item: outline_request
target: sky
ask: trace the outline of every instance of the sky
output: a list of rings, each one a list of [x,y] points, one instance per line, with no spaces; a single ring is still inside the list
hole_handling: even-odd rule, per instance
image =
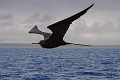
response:
[[[70,42],[85,44],[98,45],[120,45],[120,4],[120,0],[0,0],[0,43],[27,43],[38,42],[43,39],[43,36],[36,34],[30,34],[28,33],[30,29],[34,27],[34,25],[38,25],[38,28],[43,31],[52,33],[48,28],[47,30],[47,26],[71,16],[83,10],[92,4],[95,3],[95,5],[84,15],[72,23],[64,38],[65,41]]]

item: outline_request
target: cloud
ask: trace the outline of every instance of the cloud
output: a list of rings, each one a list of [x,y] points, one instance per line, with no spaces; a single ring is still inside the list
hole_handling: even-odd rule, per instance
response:
[[[0,15],[0,20],[12,20],[13,19],[13,15],[11,14],[3,14],[5,15]]]
[[[120,34],[120,19],[119,15],[120,11],[120,4],[119,6],[120,1],[118,0],[103,0],[105,1],[97,0],[0,0],[0,41],[3,42],[23,42],[23,43],[28,41],[29,42],[38,41],[42,39],[42,36],[30,35],[27,33],[34,25],[38,25],[40,27],[38,28],[48,32],[47,26],[61,20],[70,16],[84,9],[93,3],[95,3],[95,5],[83,16],[79,19],[74,22],[73,23],[67,33],[64,40],[77,43],[100,44],[120,44]]]
[[[97,22],[92,25],[87,25],[87,24],[84,18],[82,16],[82,18],[77,20],[74,22],[73,23],[68,30],[67,33],[64,38],[65,41],[73,42],[77,43],[90,44],[101,44],[105,45],[106,44],[118,44],[120,39],[120,24],[120,20],[114,21],[117,22],[116,24],[111,21],[107,21],[103,23],[99,22]],[[45,15],[39,14],[37,13],[28,18],[23,18],[26,20],[22,20],[25,22],[21,24],[21,20],[20,18],[17,22],[16,19],[18,17],[9,17],[1,18],[1,21],[6,21],[5,23],[0,23],[0,29],[1,27],[0,34],[1,34],[0,41],[3,43],[14,42],[18,43],[22,42],[23,43],[36,42],[44,38],[41,37],[43,36],[39,36],[33,35],[31,39],[31,37],[28,33],[28,32],[33,26],[32,27],[30,26],[36,23],[39,23],[39,25],[41,24],[45,25],[47,24],[48,26],[49,21],[53,20],[53,24],[55,20],[51,16],[49,20],[49,14],[48,17]],[[46,27],[37,26],[44,31],[47,31],[43,28],[48,28]],[[11,20],[9,23],[7,20]],[[29,26],[26,24],[30,23]],[[3,16],[5,16],[4,14]],[[6,20],[4,19],[8,19]]]
[[[37,13],[33,15],[27,19],[26,19],[24,23],[45,23],[50,21],[54,18],[50,15],[43,15],[39,13]]]
[[[79,21],[74,22],[76,23],[70,26],[71,29],[69,30],[68,31],[65,37],[65,41],[66,40],[73,42],[81,43],[92,44],[107,45],[120,44],[119,39],[120,41],[120,24],[118,23],[117,25],[110,21],[108,21],[104,23],[102,23],[98,22],[93,24],[94,25],[89,26],[85,23],[84,18],[82,21],[81,19],[79,23]]]
[[[0,31],[5,28],[13,25],[14,23],[14,16],[11,14],[2,14],[4,15],[0,15]]]
[[[33,36],[34,40],[33,38],[32,40],[28,32],[29,31],[33,26],[33,24],[37,23],[41,24],[40,23],[42,24],[43,22],[44,24],[50,21],[52,17],[48,15],[44,15],[36,14],[28,18],[24,17],[24,18],[21,17],[20,19],[19,16],[14,16],[11,14],[7,15],[9,14],[4,14],[6,15],[0,15],[0,42],[3,43],[26,43],[35,42],[33,41],[39,40],[39,38],[43,39],[42,36],[37,35],[39,36],[35,37],[37,36]],[[32,24],[32,27],[31,26]]]

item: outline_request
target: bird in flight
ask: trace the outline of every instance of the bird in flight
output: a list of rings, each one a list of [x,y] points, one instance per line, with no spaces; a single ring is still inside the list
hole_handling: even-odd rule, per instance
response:
[[[51,30],[52,31],[52,35],[51,33],[44,32],[39,30],[36,24],[29,32],[30,33],[40,34],[44,36],[44,40],[42,40],[38,43],[32,43],[34,44],[38,44],[43,48],[54,48],[65,45],[71,44],[83,46],[92,46],[90,45],[79,44],[71,43],[67,42],[63,40],[63,38],[70,25],[70,23],[71,25],[73,21],[79,18],[87,12],[94,4],[92,4],[92,5],[80,12],[72,16],[60,21],[48,26],[47,28]]]

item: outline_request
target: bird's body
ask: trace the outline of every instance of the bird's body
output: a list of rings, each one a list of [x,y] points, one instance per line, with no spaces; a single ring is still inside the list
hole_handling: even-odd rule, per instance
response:
[[[58,47],[64,45],[71,44],[75,44],[73,43],[68,43],[63,40],[63,38],[70,25],[70,23],[71,25],[73,21],[77,19],[83,15],[88,11],[86,10],[88,10],[95,4],[93,4],[84,10],[70,17],[55,23],[47,27],[49,29],[52,31],[52,34],[50,33],[43,32],[38,29],[36,25],[29,33],[33,33],[34,33],[34,31],[32,32],[32,30],[37,30],[36,31],[35,33],[38,34],[40,34],[44,36],[44,40],[42,40],[38,43],[36,43],[41,45],[41,47],[46,48],[53,48]],[[91,46],[90,45],[76,44],[75,45],[87,46]]]
[[[66,42],[62,41],[56,41],[58,42],[54,41],[44,40],[41,40],[39,43],[42,48],[53,48],[58,47],[64,45],[66,45]]]

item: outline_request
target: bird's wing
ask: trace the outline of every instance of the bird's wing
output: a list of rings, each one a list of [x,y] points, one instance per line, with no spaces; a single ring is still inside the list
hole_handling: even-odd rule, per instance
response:
[[[40,34],[44,36],[44,40],[46,40],[50,38],[51,34],[51,33],[44,32],[38,29],[37,25],[35,25],[29,32],[29,33]]]
[[[73,21],[77,19],[83,15],[88,11],[86,10],[88,10],[95,4],[92,4],[92,5],[80,12],[72,16],[60,21],[53,24],[47,27],[49,29],[53,32],[53,33],[50,38],[51,39],[58,39],[56,40],[60,39],[63,39],[64,36],[70,25],[70,23],[71,25]]]
[[[51,34],[52,33],[49,33],[43,32],[44,40],[46,40],[50,38]]]

